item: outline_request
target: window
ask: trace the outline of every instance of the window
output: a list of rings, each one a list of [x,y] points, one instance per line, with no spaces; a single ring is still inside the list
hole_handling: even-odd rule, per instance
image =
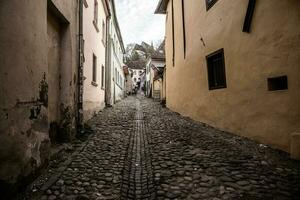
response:
[[[97,81],[97,56],[96,58],[95,54],[93,54],[93,69],[92,80],[95,84]]]
[[[175,64],[175,34],[174,19],[174,4],[173,0],[172,1],[172,46],[173,50],[172,61],[173,67]]]
[[[268,78],[268,90],[270,91],[283,90],[287,90],[288,88],[288,80],[287,76],[282,76],[278,77]]]
[[[83,1],[85,8],[88,8],[88,5],[87,0],[85,0]]]
[[[254,12],[256,1],[257,0],[249,0],[249,1],[246,14],[243,27],[243,32],[247,32],[248,33],[250,32],[251,24]]]
[[[227,87],[226,84],[225,64],[224,57],[224,50],[222,49],[211,54],[206,57],[207,63],[208,74],[208,78],[209,90],[225,88]]]
[[[183,28],[182,26],[183,30],[183,45],[184,55],[184,59],[186,56],[186,37],[185,22],[185,7],[184,0],[182,0],[181,5],[182,3],[182,22]]]
[[[219,0],[205,0],[206,2],[206,8],[207,12],[212,6],[213,8],[213,5]]]
[[[103,65],[102,64],[101,77],[101,88],[103,89],[104,88],[105,74],[105,70]]]
[[[105,27],[105,23],[106,22],[102,21],[102,40],[105,45],[105,31],[106,33]]]
[[[97,0],[94,0],[94,18],[93,23],[98,33],[99,30],[98,27],[98,4]]]

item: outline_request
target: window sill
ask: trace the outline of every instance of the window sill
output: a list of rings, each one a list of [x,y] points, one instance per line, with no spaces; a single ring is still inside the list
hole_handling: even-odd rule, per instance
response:
[[[99,29],[96,21],[94,20],[93,19],[93,24],[98,34],[99,30]]]
[[[209,90],[224,89],[228,87],[227,86],[219,86],[215,87],[209,87]]]
[[[91,84],[92,85],[96,87],[98,87],[98,84],[96,82],[92,81]]]

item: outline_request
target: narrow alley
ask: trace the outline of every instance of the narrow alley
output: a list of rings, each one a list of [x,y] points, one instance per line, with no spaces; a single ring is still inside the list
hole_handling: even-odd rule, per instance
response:
[[[0,200],[300,200],[300,0],[202,0],[196,1],[178,0],[0,0]]]
[[[299,162],[291,160],[288,154],[244,138],[220,131],[209,126],[184,117],[165,108],[159,103],[141,96],[131,96],[120,102],[114,107],[105,109],[93,118],[88,123],[91,128],[91,133],[85,142],[78,141],[72,144],[74,150],[60,158],[52,159],[48,168],[28,189],[26,195],[19,199],[32,199],[47,200],[62,199],[66,200],[111,199],[159,199],[163,200],[174,199],[247,199],[251,200],[258,199],[273,199],[277,200],[294,199],[299,199],[300,191],[300,167]]]

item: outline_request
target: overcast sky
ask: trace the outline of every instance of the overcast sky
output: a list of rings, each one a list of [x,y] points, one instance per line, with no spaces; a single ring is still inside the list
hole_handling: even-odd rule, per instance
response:
[[[116,0],[116,5],[117,15],[125,47],[126,49],[127,44],[132,43],[140,43],[144,41],[151,44],[152,40],[155,45],[158,41],[162,41],[164,37],[165,27],[164,22],[165,24],[165,15],[160,15],[154,14],[157,5],[159,0]]]

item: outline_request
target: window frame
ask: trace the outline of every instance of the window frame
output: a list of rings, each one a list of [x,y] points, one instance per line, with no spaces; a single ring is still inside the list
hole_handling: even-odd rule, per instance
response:
[[[98,16],[99,18],[98,14],[99,15],[98,11],[99,11],[98,5],[98,1],[96,0],[94,0],[94,16],[93,23],[95,28],[97,32],[99,32],[98,23]]]
[[[93,61],[92,65],[93,63],[92,68],[92,85],[96,86],[98,85],[97,82],[97,57],[93,52]]]
[[[101,82],[101,88],[104,89],[105,87],[104,83],[105,81],[105,69],[103,65],[101,67],[101,79],[102,77]]]
[[[106,39],[106,26],[104,20],[102,20],[102,41],[105,47],[105,45],[106,41],[105,43]]]
[[[209,90],[211,90],[222,89],[227,88],[226,74],[225,65],[225,60],[224,49],[222,48],[206,56],[207,69],[208,83]],[[220,56],[222,63],[221,67],[223,74],[222,72],[223,83],[220,85],[214,85],[216,86],[211,85],[212,80],[211,79],[211,67],[216,67],[211,65],[211,61],[213,61],[213,57],[218,56],[216,55],[221,54],[221,58]],[[216,80],[216,75],[214,76],[214,80]],[[216,82],[218,81],[214,81]]]

